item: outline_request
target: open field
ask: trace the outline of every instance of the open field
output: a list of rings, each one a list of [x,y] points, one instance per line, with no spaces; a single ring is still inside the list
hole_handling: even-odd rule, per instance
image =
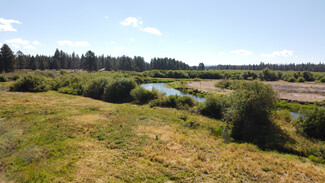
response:
[[[291,101],[300,102],[313,102],[325,100],[325,85],[323,84],[309,83],[299,83],[277,82],[263,82],[266,84],[270,85],[274,90],[278,92],[281,98],[284,99]],[[187,83],[187,87],[198,89],[207,92],[211,92],[215,93],[226,94],[231,92],[231,90],[228,90],[224,89],[215,87],[215,84],[222,80],[212,80],[208,81],[191,81]]]
[[[52,91],[43,93],[24,93],[0,91],[0,182],[12,181],[17,182],[140,182],[273,182],[322,182],[325,178],[325,169],[323,165],[311,163],[308,159],[292,155],[286,155],[275,152],[263,152],[253,145],[232,143],[226,144],[222,138],[211,133],[211,129],[215,129],[224,123],[200,115],[168,108],[150,108],[146,105],[142,106],[130,104],[114,104],[83,97],[61,94]],[[287,125],[289,135],[293,128]],[[195,125],[189,128],[189,125],[193,120]]]

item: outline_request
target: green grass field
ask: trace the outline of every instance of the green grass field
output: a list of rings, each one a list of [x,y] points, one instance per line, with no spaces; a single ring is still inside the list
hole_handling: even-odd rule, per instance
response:
[[[225,143],[223,137],[217,134],[222,122],[185,111],[167,108],[151,108],[146,105],[142,106],[130,104],[113,104],[84,97],[61,94],[53,91],[42,93],[24,93],[0,91],[0,181],[5,182],[124,182],[243,182],[249,181],[264,182],[322,182],[325,178],[325,170],[323,165],[313,163],[307,159],[298,156],[259,150],[256,146],[249,144]]]

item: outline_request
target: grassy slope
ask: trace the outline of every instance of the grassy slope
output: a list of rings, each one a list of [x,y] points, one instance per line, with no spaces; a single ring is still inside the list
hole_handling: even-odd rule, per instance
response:
[[[274,152],[264,152],[249,144],[223,143],[223,139],[211,134],[211,128],[217,128],[221,123],[215,120],[178,110],[126,104],[112,104],[83,97],[59,94],[55,92],[37,93],[17,93],[0,91],[0,181],[9,181],[72,182],[137,182],[141,181],[156,182],[174,181],[179,182],[195,181],[200,182],[238,182],[242,181],[273,182],[322,182],[325,178],[325,170],[322,165],[318,165],[292,155],[284,155]],[[189,127],[190,121],[195,121],[194,127]]]

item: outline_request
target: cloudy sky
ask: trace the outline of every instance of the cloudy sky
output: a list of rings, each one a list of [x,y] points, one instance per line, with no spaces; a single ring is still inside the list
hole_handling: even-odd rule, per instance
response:
[[[207,65],[228,64],[257,64],[262,61],[268,63],[303,63],[310,62],[314,63],[325,62],[325,0],[203,0],[121,0],[117,1],[103,0],[84,1],[72,0],[65,0],[47,1],[35,0],[25,1],[12,0],[3,2],[0,14],[0,44],[6,43],[15,51],[21,50],[25,54],[36,54],[53,55],[57,48],[69,53],[75,52],[81,55],[90,49],[98,55],[102,54],[116,56],[126,55],[131,56],[143,56],[148,63],[152,57],[171,57],[185,62],[191,65],[198,65],[201,61]]]

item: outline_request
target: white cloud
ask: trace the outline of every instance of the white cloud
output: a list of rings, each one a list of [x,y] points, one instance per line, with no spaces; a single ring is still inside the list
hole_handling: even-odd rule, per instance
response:
[[[61,46],[74,46],[78,47],[85,46],[90,46],[89,42],[85,41],[77,41],[73,42],[68,40],[61,40],[56,42]]]
[[[261,54],[261,56],[266,57],[288,57],[293,55],[293,51],[287,50],[285,49],[281,51],[275,51],[270,54]]]
[[[9,19],[0,18],[0,31],[11,31],[15,32],[18,31],[14,28],[13,28],[12,24],[21,24],[21,22],[17,20]]]
[[[139,29],[145,32],[149,32],[147,33],[158,35],[162,35],[162,34],[158,29],[151,27],[144,27],[146,28],[141,28]]]
[[[14,39],[6,40],[6,43],[8,43],[12,45],[14,44],[19,45],[25,45],[29,44],[29,41],[18,38],[16,38]]]
[[[34,42],[33,40],[33,45],[37,46],[41,46],[41,43],[39,41],[35,40]]]
[[[237,49],[239,50],[234,50],[229,53],[232,53],[234,54],[246,56],[251,55],[254,53],[252,52],[247,50],[241,49]]]
[[[188,44],[192,44],[192,41],[190,40],[189,39]]]
[[[220,52],[217,54],[222,55],[227,55],[227,53],[225,52]]]
[[[126,19],[120,22],[120,24],[124,26],[128,26],[132,24],[134,26],[132,27],[137,27],[142,24],[142,21],[140,20],[141,18],[138,19],[134,17],[127,17]]]
[[[72,41],[64,40],[60,40],[62,41],[57,41],[57,43],[61,46],[74,46],[73,42]]]
[[[11,46],[17,49],[21,48],[20,47],[19,45],[15,44],[11,44]]]
[[[103,18],[108,19],[109,19],[109,16],[106,16]]]
[[[78,47],[85,46],[90,46],[89,42],[85,41],[76,41],[74,45]]]
[[[116,42],[114,41],[110,41],[110,44],[116,44]]]
[[[130,38],[130,41],[133,42],[136,40],[134,38]]]
[[[114,49],[116,50],[123,51],[127,49],[124,47],[119,46],[115,46]]]
[[[29,45],[24,46],[25,49],[33,50],[37,50],[36,49],[33,45],[29,44]]]
[[[1,47],[3,45],[1,41],[0,44]]]

